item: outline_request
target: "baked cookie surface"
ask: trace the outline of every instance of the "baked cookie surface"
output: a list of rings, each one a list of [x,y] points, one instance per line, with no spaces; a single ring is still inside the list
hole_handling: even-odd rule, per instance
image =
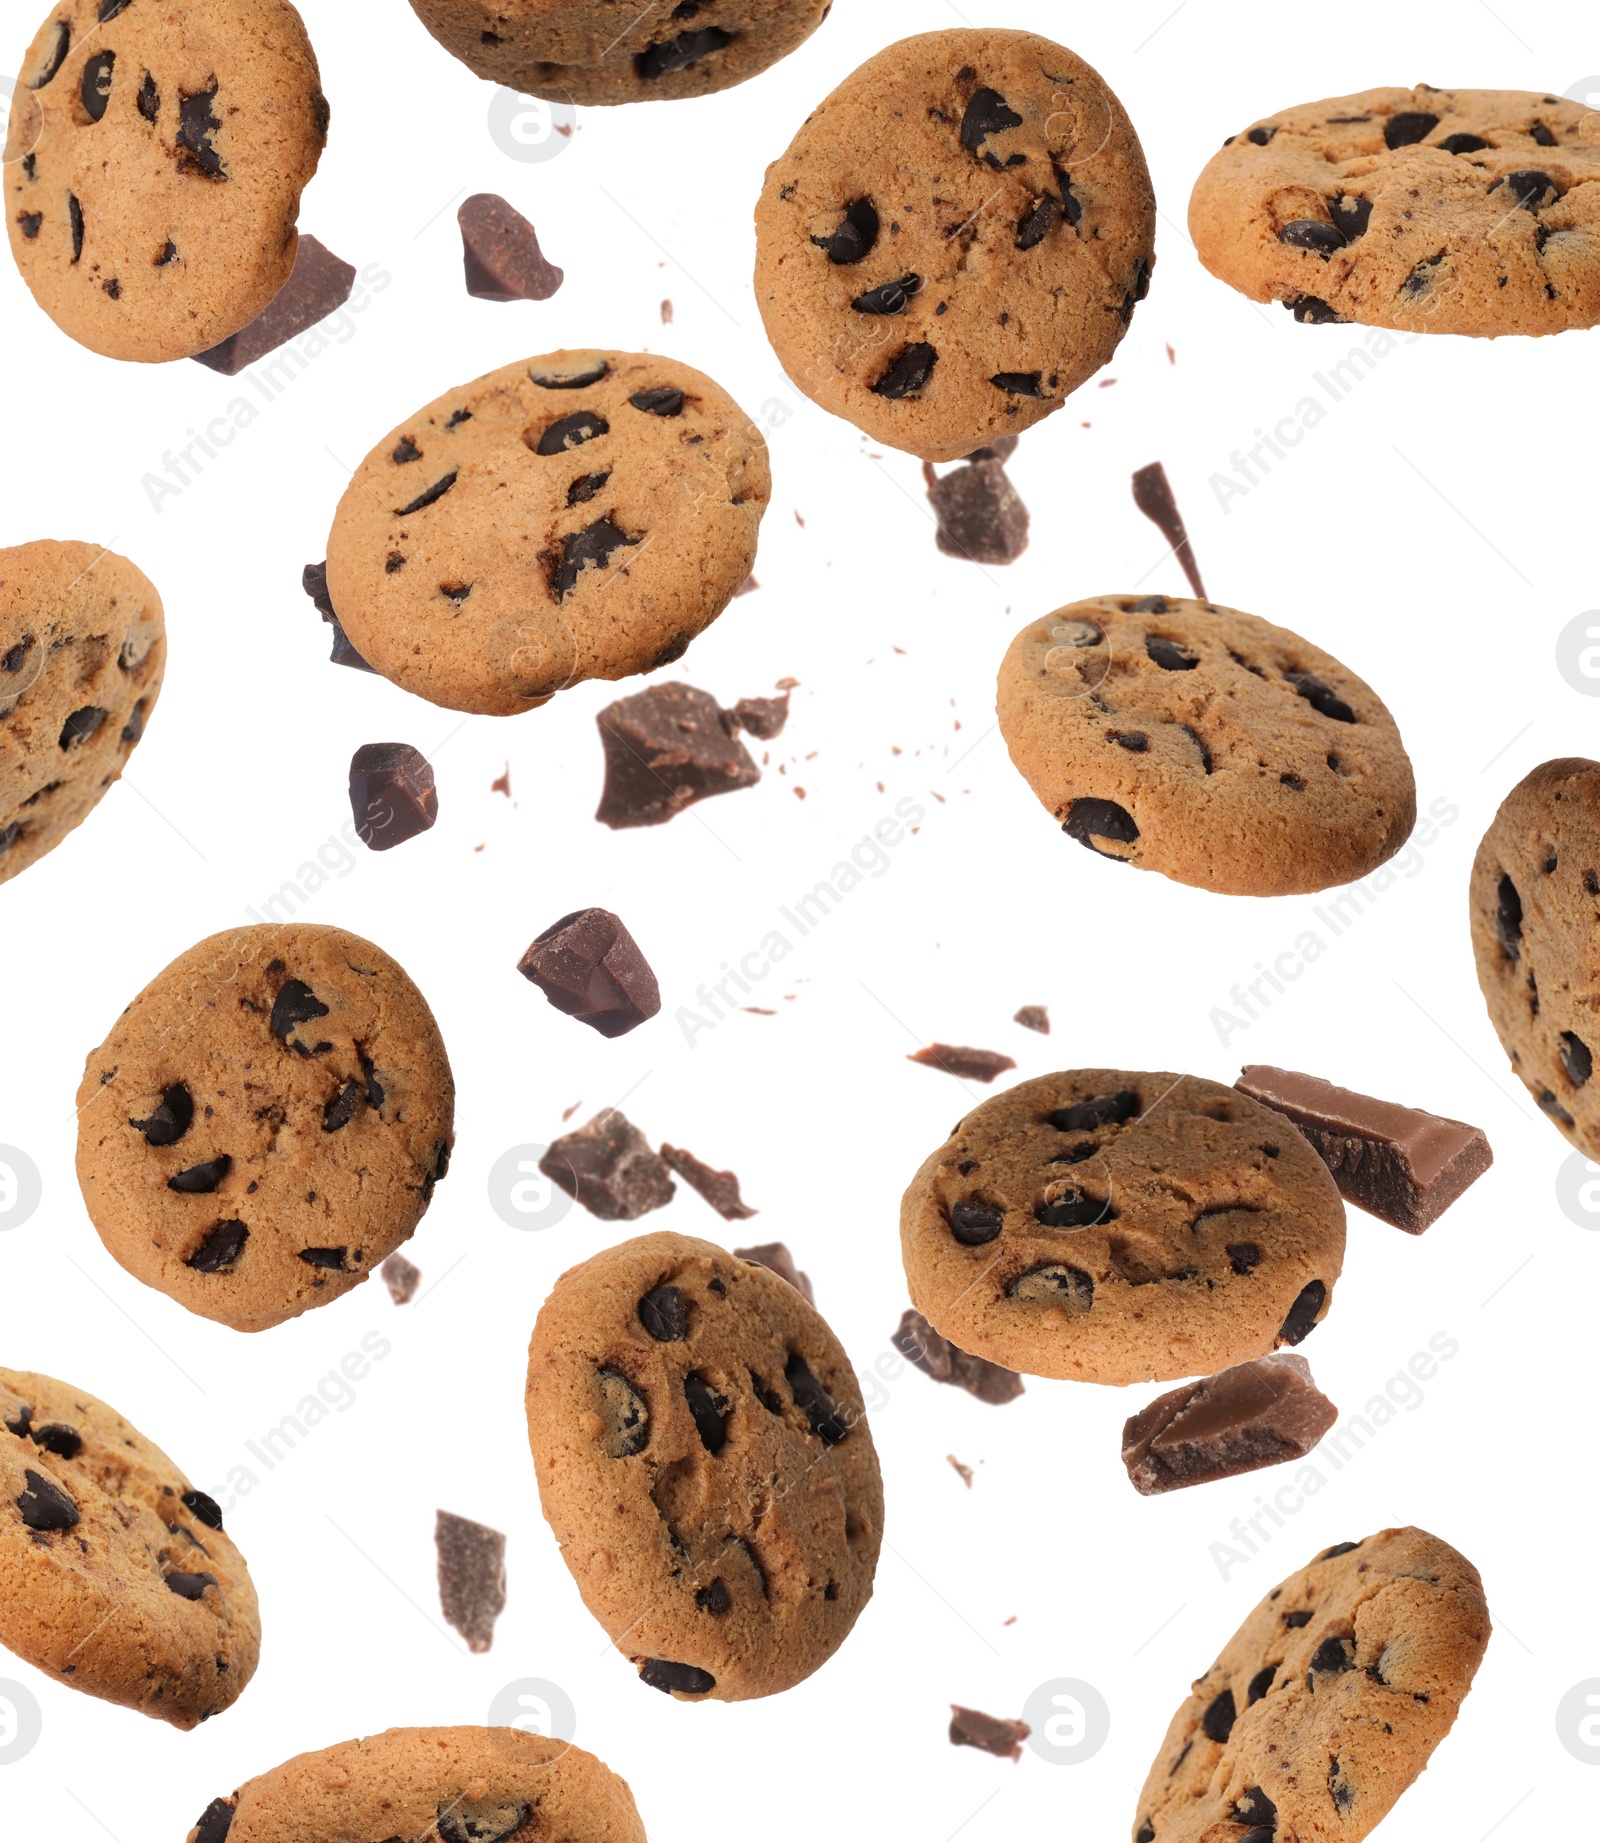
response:
[[[870,1596],[884,1526],[881,1477],[855,1374],[842,1347],[806,1297],[771,1271],[700,1240],[659,1232],[611,1248],[563,1276],[539,1313],[530,1348],[526,1410],[542,1505],[586,1604],[650,1686],[685,1699],[737,1700],[773,1694],[807,1678],[839,1648]]]
[[[44,540],[0,550],[0,884],[46,855],[87,817],[125,768],[159,696],[167,651],[162,603],[153,585],[130,561],[92,544]]]
[[[1111,357],[1147,288],[1154,259],[1155,200],[1139,141],[1119,102],[1097,73],[1070,51],[1033,33],[965,28],[909,38],[871,58],[817,107],[768,173],[757,211],[756,294],[769,339],[797,388],[874,439],[934,462],[957,459],[1040,421]]]
[[[1117,1385],[1211,1374],[1302,1341],[1325,1314],[1342,1267],[1346,1213],[1332,1178],[1309,1144],[1280,1115],[1218,1083],[1188,1075],[1081,1069],[1029,1080],[975,1107],[918,1170],[901,1203],[902,1254],[913,1303],[941,1335],[964,1350],[1021,1373]]]
[[[1305,322],[1345,320],[1414,332],[1542,335],[1600,323],[1600,138],[1593,133],[1594,114],[1576,102],[1531,92],[1418,88],[1378,88],[1286,110],[1231,138],[1203,170],[1190,200],[1189,229],[1202,262],[1215,275],[1255,301],[1280,301]]]
[[[1373,1830],[1417,1777],[1452,1726],[1485,1651],[1491,1624],[1478,1570],[1450,1546],[1420,1529],[1403,1527],[1335,1546],[1276,1587],[1251,1613],[1175,1716],[1141,1793],[1133,1834],[1138,1843],[1268,1843],[1275,1837],[1306,1843],[1357,1843]]]
[[[133,1276],[203,1316],[247,1332],[266,1329],[349,1292],[413,1233],[447,1167],[453,1139],[454,1085],[443,1043],[427,1003],[401,967],[373,944],[337,928],[293,923],[240,928],[204,940],[165,968],[123,1012],[104,1043],[88,1057],[78,1096],[78,1178],[89,1214],[109,1253]]]
[[[516,714],[587,678],[615,679],[671,663],[719,615],[749,575],[771,486],[766,446],[752,420],[710,378],[673,360],[618,352],[564,351],[505,367],[443,396],[387,435],[359,466],[337,509],[328,547],[327,586],[338,620],[359,654],[391,681],[439,705],[484,714]]]
[[[49,1377],[0,1369],[0,1642],[61,1683],[187,1730],[229,1707],[246,1688],[258,1663],[261,1635],[256,1595],[243,1558],[223,1528],[221,1511],[160,1449],[94,1396]]]
[[[152,362],[188,357],[213,347],[256,318],[288,280],[294,264],[300,194],[316,170],[329,121],[316,62],[297,10],[281,0],[61,0],[26,52],[10,118],[4,168],[7,227],[14,259],[39,304],[68,336],[105,357]]]
[[[629,1786],[594,1757],[576,1747],[514,1728],[456,1727],[394,1730],[295,1757],[209,1805],[188,1834],[188,1843],[364,1843],[569,1843],[647,1843]]]
[[[1012,762],[1070,837],[1100,853],[1198,887],[1242,895],[1277,895],[1320,890],[1365,876],[1400,850],[1416,822],[1413,772],[1393,718],[1372,689],[1331,655],[1291,632],[1247,613],[1185,598],[1102,596],[1067,606],[1029,625],[1013,641],[999,670],[997,710]]]
[[[833,0],[654,0],[641,7],[638,0],[412,0],[413,9],[432,35],[480,77],[551,100],[589,106],[697,96],[728,88],[760,73],[798,47],[827,18]]]
[[[1477,975],[1492,1023],[1511,1064],[1541,1110],[1575,1147],[1600,1159],[1600,1081],[1592,1081],[1594,1055],[1600,1051],[1600,763],[1581,758],[1560,758],[1539,765],[1504,800],[1475,855],[1470,884],[1471,931]]]

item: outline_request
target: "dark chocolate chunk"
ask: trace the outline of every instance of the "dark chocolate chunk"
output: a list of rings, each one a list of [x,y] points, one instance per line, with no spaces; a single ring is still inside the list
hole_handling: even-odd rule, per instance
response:
[[[233,1159],[225,1154],[180,1171],[168,1179],[168,1189],[187,1194],[209,1194],[215,1192],[231,1169]]]
[[[55,39],[48,52],[39,73],[28,81],[28,88],[39,90],[47,86],[59,72],[68,54],[71,44],[71,26],[69,21],[61,20],[55,22]]]
[[[1044,395],[1042,388],[1042,371],[1028,372],[1004,372],[993,375],[990,379],[991,384],[1008,394],[1040,398]]]
[[[1184,646],[1165,636],[1151,634],[1146,641],[1146,651],[1149,658],[1164,670],[1183,671],[1195,669],[1199,663],[1199,656]]]
[[[1319,1562],[1337,1558],[1353,1552],[1361,1546],[1359,1542],[1344,1542],[1334,1545],[1323,1552],[1316,1558]]]
[[[991,88],[980,88],[974,92],[966,106],[960,128],[961,143],[968,151],[997,170],[1020,163],[1025,159],[1024,155],[1014,154],[1004,161],[983,146],[989,136],[1002,134],[1011,129],[1022,125],[1022,117],[1008,106],[1001,95]]]
[[[1308,1682],[1318,1675],[1338,1675],[1353,1669],[1356,1661],[1354,1640],[1347,1636],[1334,1635],[1323,1640],[1310,1658]]]
[[[542,389],[567,391],[586,388],[600,381],[609,374],[609,363],[604,359],[597,359],[593,362],[572,369],[547,372],[528,371],[530,380]]]
[[[1307,1455],[1336,1422],[1338,1409],[1317,1390],[1304,1358],[1280,1353],[1165,1392],[1126,1422],[1122,1438],[1122,1458],[1132,1483],[1142,1495],[1153,1495],[1246,1473]]]
[[[462,237],[466,292],[475,298],[501,303],[517,300],[545,300],[554,295],[564,282],[564,272],[544,259],[534,226],[501,196],[481,193],[470,196],[458,210],[458,223]]]
[[[151,72],[145,70],[136,100],[136,104],[139,114],[148,122],[155,123],[159,116],[161,99],[159,89]],[[165,247],[175,256],[176,250],[169,240]],[[162,263],[172,258],[163,255]]]
[[[365,1083],[353,1080],[344,1084],[339,1090],[325,1105],[323,1111],[322,1128],[325,1134],[341,1130],[348,1125],[367,1100]]]
[[[1241,1276],[1248,1275],[1261,1261],[1263,1257],[1261,1247],[1252,1243],[1227,1244],[1226,1249],[1233,1271]]]
[[[1416,111],[1402,111],[1391,115],[1385,124],[1384,137],[1386,144],[1391,150],[1419,143],[1438,125],[1439,117],[1431,113]]]
[[[386,742],[363,745],[352,756],[349,772],[349,794],[357,834],[369,849],[382,852],[408,841],[431,829],[438,817],[438,801],[433,768],[413,745]]]
[[[25,239],[32,240],[37,239],[43,220],[43,214],[39,212],[24,212],[19,214],[18,221]]]
[[[789,692],[784,692],[780,696],[768,698],[752,697],[739,699],[728,714],[739,728],[761,740],[772,740],[781,734],[786,725],[789,712]]]
[[[116,55],[114,51],[106,50],[91,55],[84,64],[80,85],[80,96],[83,108],[90,121],[96,124],[104,117],[110,99]]]
[[[606,1221],[633,1220],[669,1202],[676,1191],[668,1168],[639,1132],[618,1110],[608,1108],[581,1128],[556,1139],[539,1163],[542,1172],[597,1217]]]
[[[1496,936],[1502,949],[1513,962],[1520,959],[1523,912],[1520,896],[1510,876],[1502,873],[1497,887]]]
[[[620,549],[637,546],[639,540],[629,536],[609,518],[601,518],[578,532],[565,534],[561,541],[561,552],[551,573],[551,588],[559,603],[575,590],[585,570],[603,571],[609,567],[614,554]]]
[[[82,1436],[76,1429],[63,1423],[46,1423],[28,1429],[27,1436],[34,1444],[60,1458],[70,1460],[77,1457],[83,1446]]]
[[[95,736],[105,721],[107,713],[103,708],[86,706],[71,713],[65,720],[58,740],[60,748],[65,752],[88,741]]]
[[[856,296],[851,304],[854,311],[871,316],[892,316],[906,312],[911,298],[921,290],[921,278],[915,274],[909,274],[899,279],[883,283]]]
[[[1033,249],[1044,241],[1062,213],[1062,201],[1052,194],[1047,193],[1039,197],[1018,225],[1016,248],[1024,251]]]
[[[194,1843],[225,1843],[235,1814],[235,1807],[230,1801],[219,1798],[211,1802],[198,1820],[194,1832]]]
[[[713,1456],[721,1451],[727,1440],[726,1424],[729,1404],[699,1372],[692,1372],[684,1378],[685,1398],[702,1445]]]
[[[375,670],[351,645],[334,610],[329,596],[326,577],[326,562],[305,566],[302,573],[302,586],[306,594],[311,597],[322,618],[334,630],[330,661],[370,672]]]
[[[1277,231],[1277,239],[1286,245],[1322,255],[1326,261],[1334,252],[1344,247],[1346,240],[1343,233],[1335,224],[1316,219],[1301,219],[1288,222]]]
[[[958,1705],[951,1705],[952,1717],[948,1730],[951,1745],[972,1747],[1002,1758],[1020,1761],[1023,1743],[1031,1733],[1030,1725],[1022,1721],[999,1718]]]
[[[1156,1835],[1152,1822],[1147,1818],[1141,1822],[1135,1838],[1135,1843],[1155,1843]]]
[[[1235,1801],[1233,1815],[1237,1821],[1262,1827],[1266,1836],[1270,1837],[1276,1828],[1277,1818],[1276,1805],[1259,1786],[1253,1786],[1240,1793]]]
[[[438,1585],[442,1612],[448,1624],[461,1634],[473,1654],[487,1653],[491,1648],[495,1624],[506,1603],[505,1536],[495,1529],[442,1510],[436,1512],[435,1536]]]
[[[1223,1744],[1228,1740],[1236,1719],[1235,1699],[1230,1689],[1224,1689],[1208,1706],[1201,1720],[1202,1730],[1209,1740]]]
[[[688,1336],[688,1303],[680,1288],[666,1284],[646,1294],[639,1300],[638,1313],[642,1326],[654,1341],[664,1343],[683,1342]]]
[[[1560,196],[1560,189],[1550,175],[1540,170],[1521,170],[1504,175],[1493,182],[1488,190],[1492,193],[1505,186],[1509,188],[1517,206],[1531,213],[1537,213]]]
[[[178,1142],[190,1128],[194,1113],[193,1099],[186,1085],[180,1082],[171,1085],[164,1090],[160,1101],[145,1120],[130,1119],[129,1124],[145,1134],[148,1143],[153,1146],[164,1147]]]
[[[716,1617],[723,1617],[732,1609],[732,1601],[724,1581],[719,1576],[708,1585],[695,1591],[696,1609]]]
[[[444,497],[456,483],[459,470],[453,470],[427,488],[407,505],[396,509],[396,516],[405,517],[431,507]]]
[[[1190,539],[1162,463],[1158,461],[1136,471],[1132,476],[1133,497],[1139,510],[1157,526],[1173,551],[1189,582],[1195,597],[1203,601],[1207,598]],[[1161,664],[1168,664],[1155,650],[1156,643],[1171,647],[1171,643],[1153,635],[1146,645],[1151,657]],[[1188,669],[1184,665],[1167,669]]]
[[[1342,723],[1353,724],[1358,720],[1351,706],[1341,698],[1317,675],[1304,671],[1286,671],[1285,678],[1299,696],[1307,701],[1320,714]]]
[[[457,1796],[438,1808],[437,1825],[441,1843],[507,1843],[523,1834],[531,1814],[530,1806],[516,1802],[502,1802],[498,1797],[469,1803]],[[388,1843],[401,1843],[401,1839],[390,1839]]]
[[[552,1006],[610,1038],[620,1037],[656,1015],[662,1007],[657,979],[622,920],[606,909],[591,908],[566,915],[538,935],[518,963],[518,971],[545,994]]]
[[[1119,1090],[1113,1094],[1094,1097],[1051,1112],[1046,1118],[1049,1125],[1062,1132],[1093,1131],[1110,1124],[1121,1124],[1141,1112],[1139,1095],[1133,1090]]]
[[[308,985],[297,979],[287,979],[282,985],[275,999],[270,1017],[270,1031],[284,1046],[303,1056],[325,1053],[332,1045],[325,1041],[319,1041],[313,1046],[297,1037],[291,1041],[299,1026],[327,1015],[330,1008],[318,999]]]
[[[416,1294],[422,1278],[422,1272],[403,1255],[397,1252],[387,1257],[381,1265],[379,1271],[396,1306],[408,1305]]]
[[[674,386],[658,386],[642,390],[631,395],[629,399],[630,405],[641,412],[665,419],[671,419],[682,415],[686,396],[682,389]]]
[[[218,1587],[216,1576],[208,1572],[173,1571],[163,1578],[168,1589],[181,1598],[193,1602],[203,1600],[206,1589]]]
[[[182,1491],[181,1500],[185,1507],[205,1526],[216,1531],[223,1531],[223,1512],[212,1496],[193,1488]]]
[[[187,1258],[186,1265],[195,1271],[208,1274],[230,1270],[237,1261],[248,1239],[249,1230],[242,1221],[231,1219],[216,1224],[208,1231],[197,1250]]]
[[[1062,828],[1071,838],[1100,855],[1117,858],[1119,854],[1102,850],[1098,841],[1115,844],[1134,844],[1140,835],[1137,825],[1125,808],[1112,801],[1088,796],[1074,799]]]
[[[180,123],[176,137],[180,171],[197,174],[214,180],[227,180],[224,162],[212,144],[211,136],[223,127],[223,122],[212,110],[218,91],[217,79],[213,78],[208,89],[193,93],[180,92]]]
[[[298,1251],[298,1258],[308,1266],[331,1271],[345,1271],[347,1265],[348,1249],[344,1247],[310,1247]]]
[[[741,1201],[739,1180],[733,1172],[716,1170],[682,1148],[663,1143],[660,1155],[671,1169],[694,1189],[726,1220],[748,1219],[758,1212]]]
[[[1321,1280],[1313,1280],[1304,1287],[1292,1306],[1279,1333],[1280,1342],[1297,1346],[1315,1328],[1327,1296],[1327,1288]]]
[[[790,1351],[784,1374],[794,1403],[806,1418],[812,1433],[830,1447],[842,1443],[848,1435],[848,1424],[838,1412],[834,1400],[798,1352]]]
[[[928,382],[937,361],[937,352],[933,346],[925,342],[918,342],[903,348],[879,377],[870,387],[873,392],[889,400],[901,400],[917,395]]]
[[[1339,230],[1347,243],[1364,235],[1367,231],[1373,206],[1372,201],[1364,196],[1340,193],[1328,202],[1333,223]]]
[[[1051,1200],[1043,1201],[1035,1205],[1034,1217],[1042,1226],[1050,1228],[1075,1228],[1091,1226],[1116,1219],[1119,1213],[1111,1200],[1088,1195],[1074,1188]]]
[[[668,74],[686,69],[703,58],[723,49],[733,42],[735,34],[716,25],[680,34],[672,40],[652,44],[634,58],[635,71],[642,80],[653,82]]]
[[[338,311],[351,296],[357,269],[330,252],[316,237],[304,233],[300,237],[291,276],[273,299],[251,323],[216,346],[194,356],[197,361],[218,372],[232,377]]]
[[[933,1380],[958,1387],[988,1405],[1005,1405],[1025,1392],[1022,1377],[998,1364],[964,1351],[935,1331],[924,1316],[913,1308],[908,1308],[890,1340],[898,1351]]]
[[[85,236],[85,222],[81,203],[75,195],[68,194],[69,219],[72,239],[74,265],[81,260]]]
[[[107,23],[119,14],[130,4],[132,0],[100,0],[97,15],[99,23]]]
[[[998,1238],[1004,1224],[1004,1207],[976,1198],[957,1200],[949,1209],[948,1218],[951,1233],[958,1242],[966,1246],[983,1246]]]
[[[580,478],[569,485],[566,504],[570,507],[592,501],[604,488],[612,476],[612,469],[607,469]]]
[[[814,1303],[813,1289],[808,1275],[798,1270],[786,1245],[782,1241],[733,1249],[735,1258],[766,1267],[796,1289],[809,1303]]]
[[[730,735],[717,700],[686,683],[676,682],[653,687],[605,707],[596,718],[605,755],[606,780],[596,818],[612,829],[664,824],[688,806],[706,798],[755,785],[761,772],[743,745]]]
[[[1441,151],[1454,155],[1459,155],[1482,150],[1490,147],[1491,143],[1477,135],[1464,132],[1456,132],[1445,137],[1435,144]]]
[[[1062,1263],[1041,1263],[1010,1280],[1006,1288],[1006,1296],[1027,1303],[1060,1309],[1071,1315],[1082,1315],[1092,1309],[1095,1283],[1092,1275]]]
[[[570,414],[552,423],[543,430],[534,449],[541,456],[549,457],[558,456],[609,433],[609,422],[597,412],[584,410]]]
[[[1014,1059],[1001,1053],[967,1046],[955,1046],[937,1042],[908,1055],[906,1059],[928,1067],[940,1069],[961,1079],[989,1084],[1001,1073],[1017,1066]]]
[[[696,1696],[705,1695],[715,1687],[715,1678],[708,1672],[696,1666],[663,1660],[646,1659],[639,1670],[640,1680],[663,1693]]]
[[[614,1368],[602,1367],[597,1372],[600,1403],[606,1434],[606,1452],[613,1458],[635,1457],[649,1444],[650,1418],[644,1397],[630,1379]]]
[[[1282,304],[1300,324],[1322,324],[1341,323],[1341,316],[1329,303],[1317,297],[1303,294],[1286,300]]]
[[[880,216],[870,199],[859,198],[846,205],[839,228],[823,237],[812,236],[812,243],[824,250],[830,262],[838,266],[851,266],[863,260],[874,248],[880,233]]]
[[[53,1480],[30,1468],[24,1468],[25,1490],[14,1500],[27,1529],[43,1532],[61,1531],[76,1526],[79,1521],[79,1511],[71,1496]]]
[[[1573,1032],[1560,1033],[1560,1056],[1568,1077],[1575,1087],[1581,1087],[1588,1081],[1592,1073],[1592,1054],[1586,1043]]]
[[[1017,560],[1028,547],[1030,517],[999,459],[980,460],[969,457],[969,462],[940,477],[929,465],[924,471],[928,494],[937,519],[936,544],[944,554],[986,565],[1007,565]]]

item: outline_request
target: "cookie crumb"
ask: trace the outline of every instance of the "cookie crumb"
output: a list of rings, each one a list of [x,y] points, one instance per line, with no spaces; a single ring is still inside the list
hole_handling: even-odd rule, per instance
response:
[[[398,1252],[391,1255],[382,1263],[379,1272],[386,1284],[394,1304],[399,1307],[410,1303],[417,1291],[422,1277],[421,1271],[405,1257]]]
[[[436,1513],[436,1544],[440,1601],[446,1621],[459,1632],[475,1655],[488,1652],[492,1645],[495,1624],[506,1603],[505,1535],[489,1527],[441,1510]]]
[[[951,1705],[952,1717],[949,1729],[949,1738],[952,1745],[972,1747],[1017,1762],[1022,1758],[1022,1742],[1031,1735],[1031,1727],[1025,1722],[994,1717],[959,1705]]]
[[[491,783],[491,792],[503,794],[509,799],[511,798],[511,784],[509,762],[507,762],[503,773]]]
[[[968,1489],[972,1488],[974,1477],[973,1470],[958,1459],[952,1454],[947,1454],[947,1462],[954,1469]]]

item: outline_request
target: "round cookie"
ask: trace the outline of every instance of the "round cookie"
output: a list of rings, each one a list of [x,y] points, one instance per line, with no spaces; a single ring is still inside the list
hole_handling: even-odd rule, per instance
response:
[[[1255,301],[1280,301],[1302,322],[1350,321],[1413,332],[1541,335],[1600,324],[1600,141],[1593,112],[1572,101],[1531,92],[1419,88],[1379,88],[1296,107],[1231,137],[1203,170],[1191,196],[1188,225],[1200,259],[1212,273]]]
[[[1116,1385],[1208,1375],[1301,1342],[1326,1313],[1342,1266],[1346,1214],[1331,1174],[1304,1138],[1279,1115],[1228,1087],[1191,1075],[1079,1069],[1030,1080],[980,1104],[924,1162],[905,1193],[901,1209],[902,1255],[913,1303],[940,1334],[965,1351],[1022,1373]]]
[[[338,506],[326,558],[329,597],[349,641],[369,664],[400,687],[449,708],[483,714],[514,715],[587,678],[617,679],[677,660],[748,580],[771,487],[766,446],[753,422],[713,380],[673,360],[618,352],[564,351],[507,366],[443,396],[387,435],[358,467]]]
[[[432,35],[480,77],[532,95],[585,106],[692,97],[725,89],[755,76],[797,48],[828,17],[833,0],[657,0],[641,7],[638,0],[412,0],[413,9]]]
[[[774,1694],[807,1678],[840,1647],[870,1596],[884,1526],[881,1477],[855,1374],[841,1345],[804,1295],[768,1269],[701,1240],[657,1232],[609,1249],[562,1276],[539,1314],[530,1347],[526,1408],[542,1506],[586,1604],[648,1685],[683,1699],[738,1700]]]
[[[37,302],[66,334],[110,358],[154,362],[193,356],[218,344],[254,319],[287,281],[295,262],[300,194],[316,170],[329,119],[315,57],[295,7],[275,0],[61,0],[25,55],[11,114],[5,157],[6,219],[14,258]]]
[[[646,1835],[627,1783],[582,1749],[515,1728],[456,1727],[394,1730],[297,1756],[210,1804],[188,1833],[188,1843],[378,1843],[546,1843],[646,1843]]]
[[[1600,1052],[1600,783],[1600,763],[1577,757],[1552,760],[1534,769],[1509,793],[1476,851],[1470,882],[1471,933],[1478,978],[1495,1031],[1514,1068],[1541,1110],[1576,1148],[1600,1159],[1600,1081],[1591,1081],[1595,1055]]]
[[[231,1706],[252,1679],[259,1658],[261,1634],[257,1598],[243,1558],[222,1527],[222,1512],[160,1449],[96,1397],[49,1377],[0,1369],[0,1642],[60,1683],[188,1730]]]
[[[964,29],[928,33],[894,44],[864,64],[815,109],[768,173],[757,211],[756,295],[769,338],[795,386],[873,439],[933,461],[954,460],[1039,422],[1111,357],[1147,289],[1154,260],[1155,200],[1140,143],[1120,103],[1096,72],[1066,48],[1022,30]]]
[[[78,1094],[78,1179],[90,1217],[109,1253],[131,1274],[196,1313],[246,1332],[266,1329],[348,1293],[413,1233],[447,1168],[453,1140],[454,1085],[445,1049],[427,1002],[400,966],[376,946],[339,928],[290,923],[244,927],[207,938],[166,967],[122,1013],[105,1042],[89,1056]]]
[[[1470,1562],[1444,1542],[1418,1528],[1400,1528],[1332,1547],[1275,1588],[1250,1614],[1176,1714],[1143,1788],[1132,1832],[1136,1843],[1271,1843],[1274,1836],[1306,1843],[1360,1843],[1420,1775],[1452,1726],[1487,1648],[1490,1620],[1479,1574]]]
[[[1204,889],[1240,895],[1280,895],[1316,891],[1364,877],[1393,856],[1412,832],[1416,817],[1415,778],[1393,718],[1373,690],[1335,658],[1291,632],[1247,613],[1186,598],[1103,596],[1069,605],[1029,625],[1012,641],[999,670],[997,716],[1014,764],[1069,837],[1099,853]]]
[[[120,776],[159,696],[167,651],[162,604],[153,584],[130,562],[109,550],[85,543],[42,540],[0,550],[0,884],[47,854],[84,820]]]

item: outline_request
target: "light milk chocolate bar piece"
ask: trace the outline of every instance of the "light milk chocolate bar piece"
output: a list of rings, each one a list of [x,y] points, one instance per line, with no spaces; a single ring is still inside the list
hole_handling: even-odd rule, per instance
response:
[[[1126,1422],[1121,1453],[1132,1483],[1142,1495],[1153,1495],[1244,1473],[1308,1455],[1337,1419],[1337,1408],[1316,1388],[1306,1359],[1293,1353],[1278,1353],[1162,1394]]]

